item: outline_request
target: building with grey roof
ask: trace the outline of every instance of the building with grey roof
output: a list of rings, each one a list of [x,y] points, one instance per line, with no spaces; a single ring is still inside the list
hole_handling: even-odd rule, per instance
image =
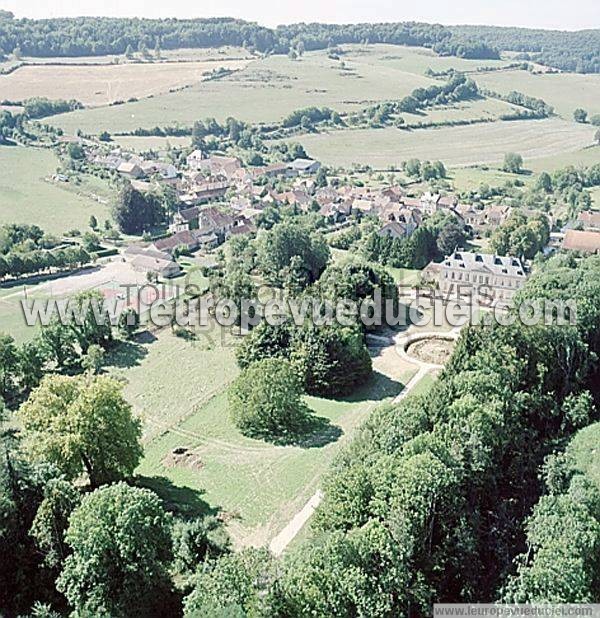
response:
[[[481,253],[474,253],[457,250],[445,258],[441,264],[437,275],[440,290],[448,295],[459,296],[479,295],[491,298],[495,300],[510,300],[526,281],[527,275],[524,265],[519,258]]]

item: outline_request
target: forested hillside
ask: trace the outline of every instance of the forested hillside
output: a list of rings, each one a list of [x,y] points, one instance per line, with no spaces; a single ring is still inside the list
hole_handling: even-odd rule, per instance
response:
[[[439,24],[430,24],[411,22],[404,23],[354,24],[295,24],[278,27],[276,31],[280,39],[288,44],[301,40],[306,49],[322,49],[331,45],[366,42],[428,47],[443,55],[455,55],[460,57],[482,59],[499,57],[498,50],[477,40],[462,36],[455,35],[447,28]]]
[[[441,25],[412,22],[368,24],[293,24],[270,29],[257,24],[230,18],[200,19],[150,19],[93,17],[49,19],[45,20],[15,19],[10,12],[0,12],[0,53],[7,55],[17,50],[19,54],[42,57],[59,56],[84,56],[125,53],[128,47],[159,46],[164,49],[213,47],[225,45],[244,45],[262,52],[286,53],[290,48],[300,46],[309,50],[322,49],[340,44],[369,42],[428,47],[439,54],[478,59],[499,58],[499,50],[513,50],[531,53],[539,62],[565,70],[581,72],[600,72],[600,30],[569,32],[476,26],[445,27]]]
[[[260,51],[270,50],[277,46],[274,31],[256,24],[228,18],[181,20],[175,19],[155,20],[132,18],[112,18],[98,17],[60,18],[43,20],[15,19],[6,15],[0,18],[0,51],[6,54],[11,53],[17,48],[24,55],[43,57],[58,56],[84,56],[114,54],[124,54],[128,46],[137,50],[141,42],[153,47],[157,40],[163,49],[216,47],[227,45],[249,45]]]
[[[458,37],[468,37],[479,41],[484,44],[503,50],[523,52],[530,58],[543,64],[567,71],[575,71],[579,73],[595,73],[600,72],[600,30],[560,31],[506,27],[486,26],[467,26],[448,27],[450,31]]]

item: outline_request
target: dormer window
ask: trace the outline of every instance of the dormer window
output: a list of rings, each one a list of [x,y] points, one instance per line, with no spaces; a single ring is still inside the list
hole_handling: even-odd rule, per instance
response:
[[[480,254],[476,254],[475,261],[478,262],[483,262],[483,258]]]

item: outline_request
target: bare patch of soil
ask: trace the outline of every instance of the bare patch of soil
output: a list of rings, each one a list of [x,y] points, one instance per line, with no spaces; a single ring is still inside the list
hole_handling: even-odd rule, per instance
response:
[[[199,456],[187,447],[183,446],[173,448],[162,461],[163,465],[168,468],[178,467],[177,466],[189,468],[193,470],[198,470],[203,469],[204,465]]]

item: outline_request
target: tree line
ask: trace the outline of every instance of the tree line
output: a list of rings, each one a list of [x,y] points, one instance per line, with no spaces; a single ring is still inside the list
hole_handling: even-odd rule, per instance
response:
[[[115,54],[123,54],[132,49],[146,49],[151,46],[163,49],[213,47],[227,45],[245,46],[261,52],[287,53],[291,49],[323,49],[343,43],[361,43],[366,42],[428,47],[443,55],[454,55],[467,58],[498,58],[498,50],[478,40],[456,35],[442,25],[411,22],[395,23],[334,25],[330,24],[297,24],[270,29],[257,24],[229,18],[199,19],[154,19],[89,17],[48,19],[44,20],[16,19],[7,12],[0,20],[0,51],[8,55],[16,50],[23,55],[47,57],[85,56]]]
[[[457,36],[466,36],[502,50],[522,52],[517,59],[532,60],[548,66],[567,71],[574,71],[580,73],[600,73],[600,29],[590,29],[571,32],[565,31],[488,26],[466,26],[449,26],[448,29]]]
[[[287,53],[291,50],[335,49],[339,44],[356,43],[381,43],[427,47],[442,55],[482,59],[498,59],[500,50],[520,51],[524,60],[530,59],[562,70],[592,73],[600,71],[600,30],[570,32],[486,26],[446,26],[414,22],[367,24],[290,24],[271,29],[249,22],[228,18],[198,19],[154,19],[87,17],[38,20],[14,18],[10,12],[4,12],[0,19],[0,53],[7,55],[18,50],[18,54],[42,57],[90,56],[94,55],[123,54],[130,50],[218,47],[225,45],[245,46],[261,52]]]
[[[60,243],[57,239],[47,235],[36,225],[9,224],[0,227],[0,282],[8,276],[16,279],[23,275],[35,274],[43,272],[50,272],[54,269],[74,268],[89,263],[92,257],[84,247],[78,245],[59,247]]]

